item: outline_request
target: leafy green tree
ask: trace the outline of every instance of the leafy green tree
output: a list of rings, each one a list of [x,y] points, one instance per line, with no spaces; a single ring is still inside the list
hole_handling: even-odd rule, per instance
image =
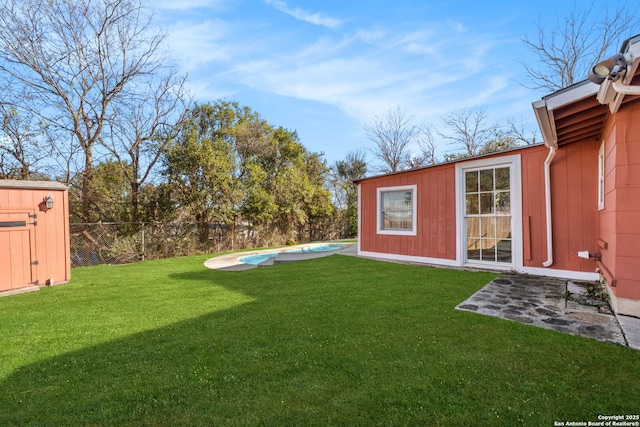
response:
[[[487,154],[495,152],[503,151],[516,148],[519,146],[517,139],[513,136],[507,132],[501,130],[497,128],[494,132],[494,136],[485,143],[479,152],[480,155]]]
[[[274,193],[269,190],[267,183],[268,173],[258,163],[248,163],[245,167],[243,174],[242,186],[244,194],[241,207],[242,217],[246,220],[253,226],[252,228],[263,226],[270,223],[276,214],[277,210],[277,206]]]
[[[333,168],[333,180],[334,192],[337,205],[344,213],[346,217],[347,225],[346,232],[348,236],[356,236],[358,232],[357,204],[358,200],[357,188],[353,181],[365,177],[367,172],[366,153],[361,151],[347,153],[345,160],[337,161]]]
[[[119,163],[113,160],[108,160],[93,167],[93,178],[91,184],[91,203],[88,218],[82,210],[82,177],[78,175],[71,181],[69,193],[71,222],[130,222],[130,206],[127,202],[129,187],[125,172]]]
[[[180,213],[177,208],[178,204],[174,196],[174,192],[171,185],[167,182],[163,182],[159,184],[148,183],[140,187],[139,196],[139,221],[147,223],[162,223],[167,224],[177,219]]]
[[[274,187],[274,179],[276,175],[277,146],[273,138],[274,130],[270,125],[256,114],[247,114],[238,124],[236,131],[236,151],[241,189],[243,196],[240,207],[240,212],[242,217],[253,231],[263,231],[270,227],[277,215],[278,209]]]
[[[328,180],[330,170],[321,154],[315,153],[305,153],[304,162],[305,178],[303,184],[304,188],[302,201],[307,220],[309,240],[320,240],[328,238],[327,230],[332,222],[334,217],[335,209],[332,203],[331,197],[331,193],[326,184]],[[299,240],[303,240],[304,232],[299,232]]]
[[[323,234],[319,230],[326,226],[333,213],[330,193],[326,185],[328,168],[318,153],[309,153],[299,141],[297,133],[280,127],[275,128],[255,115],[246,115],[237,126],[236,141],[241,187],[244,195],[241,208],[242,216],[253,228],[271,234],[277,232],[283,240],[295,238],[301,240],[307,236]]]
[[[207,241],[210,223],[224,224],[231,239],[238,225],[248,226],[256,239],[276,237],[264,243],[281,243],[291,239],[323,234],[320,230],[328,225],[333,214],[333,207],[326,181],[328,168],[319,154],[309,153],[299,141],[297,133],[280,127],[273,127],[247,107],[241,107],[235,102],[217,101],[212,104],[197,105],[190,111],[186,120],[179,128],[178,136],[169,143],[165,156],[165,174],[172,189],[178,209],[185,209],[199,224],[201,242]]]
[[[178,206],[188,211],[198,224],[200,243],[208,242],[210,223],[214,222],[234,226],[236,217],[236,207],[239,201],[239,196],[233,140],[234,128],[240,110],[236,103],[219,102],[215,104],[195,105],[181,126],[177,135],[168,145],[165,155],[165,174],[174,190]]]
[[[289,238],[307,219],[303,206],[305,174],[303,168],[304,155],[306,151],[302,145],[297,142],[297,133],[281,128],[275,130],[273,138],[275,143],[271,165],[272,179],[270,186],[276,197],[277,213],[275,220],[275,224],[279,231]]]

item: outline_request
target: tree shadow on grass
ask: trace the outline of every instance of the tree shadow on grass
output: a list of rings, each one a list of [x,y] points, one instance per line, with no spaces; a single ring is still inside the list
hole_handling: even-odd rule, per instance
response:
[[[322,337],[325,315],[309,320],[318,304],[334,304],[334,300],[316,300],[313,296],[336,294],[328,291],[332,284],[323,283],[320,274],[300,285],[301,266],[282,265],[270,269],[268,279],[258,269],[241,273],[215,272],[207,269],[169,274],[169,278],[201,284],[211,283],[250,296],[254,301],[77,351],[64,354],[19,368],[0,384],[0,425],[176,425],[211,425],[235,423],[288,423],[293,419],[319,422],[312,407],[333,401],[333,390],[345,387],[333,363],[309,369],[323,345],[328,346],[338,332],[332,329]],[[351,406],[344,403],[342,412]]]
[[[523,328],[451,310],[466,295],[465,286],[480,287],[487,277],[470,274],[459,280],[455,273],[433,272],[408,266],[384,265],[366,260],[347,260],[335,257],[233,273],[200,270],[170,273],[168,277],[195,285],[214,284],[250,297],[253,301],[74,352],[67,353],[21,367],[0,384],[0,425],[305,425],[490,424],[498,413],[506,424],[544,425],[551,419],[572,419],[571,407],[560,412],[555,404],[566,392],[587,391],[586,399],[600,400],[599,407],[615,414],[626,407],[603,403],[601,394],[595,389],[588,395],[588,385],[613,375],[605,373],[596,379],[579,379],[565,388],[548,389],[546,366],[562,361],[551,356],[539,363],[509,350],[516,345],[523,346]],[[547,350],[531,345],[530,356],[545,351],[557,354],[565,341],[590,346],[572,337],[561,338],[544,331],[531,331],[533,337],[550,337]],[[484,333],[493,327],[501,331],[500,345],[488,343]],[[580,353],[571,356],[574,365],[587,366]],[[572,378],[571,369],[556,375]],[[516,371],[496,364],[517,365]],[[527,409],[527,423],[520,422]]]

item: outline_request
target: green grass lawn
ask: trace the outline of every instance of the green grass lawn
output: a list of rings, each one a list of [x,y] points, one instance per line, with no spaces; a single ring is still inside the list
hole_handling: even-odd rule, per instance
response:
[[[0,426],[9,425],[413,425],[514,425],[552,426],[555,421],[596,421],[599,415],[637,414],[640,410],[640,352],[619,346],[453,309],[495,276],[489,273],[465,272],[395,264],[335,255],[327,258],[238,272],[220,272],[203,268],[203,256],[146,262],[124,266],[103,266],[75,269],[70,284],[0,299]]]

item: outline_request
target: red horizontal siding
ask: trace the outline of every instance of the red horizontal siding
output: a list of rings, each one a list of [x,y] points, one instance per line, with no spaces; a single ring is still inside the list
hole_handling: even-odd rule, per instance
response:
[[[379,253],[456,260],[456,238],[455,191],[455,168],[452,164],[425,169],[371,179],[361,182],[361,219],[360,246],[363,251]],[[404,185],[417,185],[417,236],[377,235],[376,220],[377,210],[376,205],[377,189],[383,187],[403,186]]]
[[[455,164],[445,164],[418,170],[368,179],[361,181],[361,219],[360,246],[362,251],[378,253],[452,260],[456,260],[456,207]],[[593,272],[597,266],[593,260],[585,260],[577,256],[578,251],[587,250],[597,252],[596,238],[597,218],[597,156],[599,144],[592,142],[570,144],[559,149],[551,167],[552,206],[554,257],[552,269]],[[505,153],[497,153],[494,157],[519,154],[521,159],[523,246],[523,266],[528,267],[540,267],[547,258],[546,214],[544,174],[544,162],[549,152],[545,146],[535,146]],[[377,235],[376,230],[376,192],[377,188],[417,184],[418,219],[416,236]]]
[[[617,283],[610,290],[618,297],[640,301],[640,209],[640,130],[640,103],[632,103],[624,106],[608,122],[604,132],[605,148],[605,202],[604,209],[598,213],[598,238],[607,243],[607,247],[601,249],[603,265],[610,271]]]

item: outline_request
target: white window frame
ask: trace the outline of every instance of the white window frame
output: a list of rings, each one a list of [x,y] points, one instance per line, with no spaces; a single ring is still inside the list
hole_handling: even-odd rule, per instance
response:
[[[402,186],[383,187],[377,188],[376,218],[377,226],[377,234],[392,235],[417,236],[417,185],[406,185]],[[412,225],[411,230],[391,229],[384,229],[381,212],[382,208],[382,193],[391,192],[405,192],[410,190],[412,194]]]
[[[598,154],[598,180],[597,184],[598,198],[598,210],[605,210],[605,154],[605,142],[603,141],[599,149]]]

